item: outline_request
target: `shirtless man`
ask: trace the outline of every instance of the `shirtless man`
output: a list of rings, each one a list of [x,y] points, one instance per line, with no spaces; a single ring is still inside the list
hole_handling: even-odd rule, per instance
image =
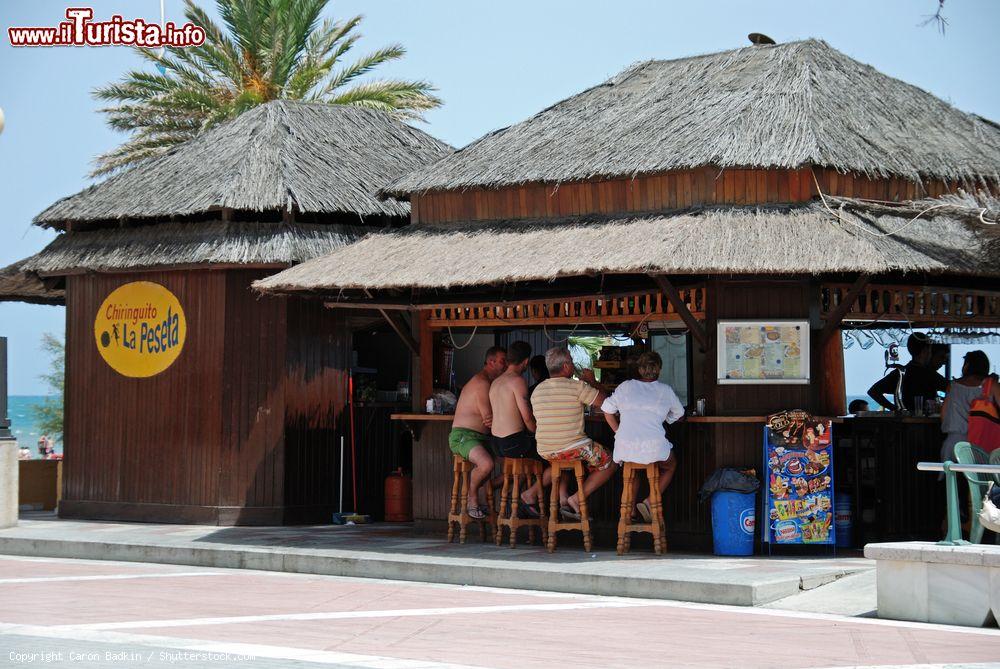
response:
[[[471,518],[479,520],[487,516],[488,510],[480,506],[478,492],[483,481],[488,479],[493,469],[493,458],[488,448],[489,437],[487,433],[493,421],[489,398],[490,383],[502,374],[507,367],[506,352],[503,348],[494,346],[487,350],[483,369],[471,378],[462,389],[458,401],[449,438],[449,446],[451,451],[472,463],[474,467],[471,472],[467,503],[468,513]]]
[[[522,341],[516,341],[509,346],[507,358],[508,364],[507,370],[492,383],[488,393],[493,417],[492,431],[497,454],[502,457],[543,459],[537,454],[533,433],[537,428],[528,398],[528,389],[523,374],[530,363],[531,355],[530,345]],[[541,485],[537,483],[520,494],[522,504],[518,506],[529,517],[540,517],[538,503],[542,501]],[[547,483],[550,478],[550,472],[546,467],[543,482]]]

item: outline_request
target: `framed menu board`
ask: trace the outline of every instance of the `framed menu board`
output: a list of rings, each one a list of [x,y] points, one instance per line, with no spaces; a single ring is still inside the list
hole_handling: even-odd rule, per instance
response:
[[[778,320],[764,321],[718,321],[717,343],[717,367],[719,384],[806,384],[810,381],[809,346],[809,322],[804,320]]]
[[[767,480],[764,497],[764,517],[767,522],[762,537],[765,542],[777,544],[835,544],[835,528],[833,524],[834,492],[832,432],[832,422],[827,419],[814,419],[804,411],[794,409],[769,416],[764,429],[764,461]]]

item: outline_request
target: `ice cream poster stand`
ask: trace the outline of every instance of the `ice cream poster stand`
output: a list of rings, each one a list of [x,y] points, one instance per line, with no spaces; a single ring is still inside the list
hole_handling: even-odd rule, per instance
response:
[[[766,521],[761,539],[767,543],[769,552],[772,545],[836,545],[834,517],[834,484],[832,422],[828,419],[816,419],[803,410],[790,410],[769,416],[763,430],[764,461],[767,478],[763,500],[763,517]]]

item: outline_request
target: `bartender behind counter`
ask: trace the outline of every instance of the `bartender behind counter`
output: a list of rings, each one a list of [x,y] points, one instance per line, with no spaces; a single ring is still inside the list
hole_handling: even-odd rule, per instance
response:
[[[909,335],[906,345],[912,359],[902,369],[903,376],[902,385],[902,405],[912,413],[915,408],[915,398],[922,397],[926,400],[936,398],[938,392],[944,393],[947,389],[947,381],[932,366],[932,343],[926,335],[919,333]],[[868,395],[880,405],[891,411],[895,409],[895,405],[885,395],[896,395],[901,369],[894,369],[869,389]]]

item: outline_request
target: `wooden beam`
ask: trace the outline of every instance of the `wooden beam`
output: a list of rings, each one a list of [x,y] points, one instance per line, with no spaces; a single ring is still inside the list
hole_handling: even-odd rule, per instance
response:
[[[606,292],[596,291],[589,294],[579,290],[555,292],[545,295],[539,296],[539,291],[525,289],[523,294],[531,296],[520,299],[510,297],[498,300],[497,295],[473,295],[451,299],[422,302],[416,299],[405,303],[401,302],[379,301],[366,302],[364,296],[358,296],[355,301],[330,301],[328,297],[325,306],[329,308],[405,310],[428,310],[455,307],[479,307],[483,308],[540,304],[563,301],[568,302],[595,298],[605,300],[625,297],[642,296],[656,292],[637,288],[632,290],[617,289]],[[309,297],[309,293],[302,291],[276,291],[276,294]]]
[[[410,350],[412,354],[419,357],[420,353],[420,348],[409,327],[398,312],[382,309],[378,309],[379,312]],[[371,294],[366,290],[366,297],[371,298]]]
[[[419,308],[413,305],[397,303],[363,302],[348,302],[326,301],[323,305],[327,308],[332,308],[358,310],[399,311],[415,311]],[[308,297],[308,294],[290,293],[277,293],[283,295]]]
[[[379,310],[379,312],[404,342],[413,355],[419,356],[420,352],[418,343],[410,331],[409,327],[398,312],[384,310]]]
[[[845,297],[827,317],[826,322],[820,334],[820,343],[825,342],[840,326],[845,316],[854,304],[858,297],[868,284],[871,277],[869,274],[863,273],[858,276]]]
[[[460,306],[484,306],[556,300],[583,299],[587,297],[612,297],[616,295],[631,295],[644,289],[636,285],[605,287],[602,282],[595,282],[588,279],[582,286],[581,282],[561,283],[556,289],[551,288],[551,282],[546,281],[499,285],[490,287],[480,286],[481,292],[464,292],[457,287],[449,290],[410,288],[374,293],[375,289],[367,289],[375,294],[371,304],[380,303],[382,308],[393,309],[429,309]],[[354,289],[321,289],[313,291],[277,290],[271,292],[292,295],[298,294],[326,299],[331,307],[352,304],[363,304],[365,288]]]
[[[523,326],[559,325],[578,326],[598,325],[603,324],[607,326],[630,325],[644,321],[650,323],[681,324],[683,320],[676,314],[631,315],[626,317],[620,314],[590,317],[584,316],[513,319],[494,318],[490,319],[454,319],[430,320],[431,329],[484,327],[505,328],[517,328]]]
[[[650,274],[651,278],[657,285],[673,306],[703,350],[709,350],[709,343],[707,334],[704,328],[693,315],[676,289],[664,275]]]

